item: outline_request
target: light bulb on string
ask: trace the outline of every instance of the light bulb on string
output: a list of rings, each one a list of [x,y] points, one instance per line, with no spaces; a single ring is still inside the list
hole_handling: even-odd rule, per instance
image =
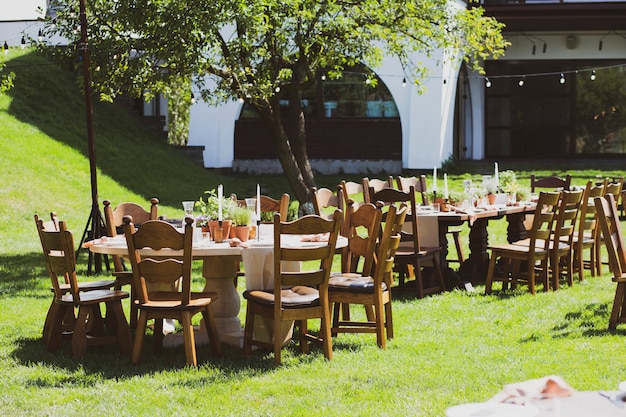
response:
[[[566,80],[563,73],[561,73],[560,76],[560,81],[559,79],[560,84],[565,84]]]
[[[191,104],[195,104],[195,96],[192,92],[191,95],[191,100],[190,98]]]
[[[43,39],[43,33],[42,29],[39,29],[38,34],[38,40],[40,43]]]
[[[7,41],[5,41],[4,44],[3,48],[4,50],[4,54],[8,54],[9,50],[9,47]]]
[[[490,88],[492,84],[488,77],[486,77],[485,80],[485,86],[486,88]]]
[[[26,41],[24,36],[22,36],[21,41],[21,49],[25,49],[26,45]]]
[[[320,78],[321,78],[322,81],[325,81],[326,79],[326,77],[325,73],[322,73]]]
[[[525,83],[525,76],[523,76],[518,82],[518,86],[521,87],[523,87]]]
[[[592,70],[592,72],[590,78],[591,81],[595,81],[596,77],[596,73],[595,70]]]
[[[404,79],[403,77],[402,83],[402,87],[406,87],[407,82],[405,77]]]

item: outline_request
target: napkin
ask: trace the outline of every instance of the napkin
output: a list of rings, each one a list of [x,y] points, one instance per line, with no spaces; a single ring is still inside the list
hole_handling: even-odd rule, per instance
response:
[[[303,242],[328,242],[329,238],[329,233],[325,233],[323,234],[306,235],[301,238],[302,243]]]
[[[107,237],[105,236],[103,236],[103,237],[89,241],[84,242],[82,246],[84,248],[88,248],[94,245],[95,244],[99,244],[103,243],[107,241]]]
[[[541,399],[557,397],[565,397],[570,396],[576,391],[559,376],[552,375],[546,377],[505,385],[502,391],[497,394],[488,401],[493,402],[503,402],[520,404],[524,404],[527,400],[536,399]]]

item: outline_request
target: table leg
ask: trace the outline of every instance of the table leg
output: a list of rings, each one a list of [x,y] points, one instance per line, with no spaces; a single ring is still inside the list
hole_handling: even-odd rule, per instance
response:
[[[205,291],[213,292],[217,292],[219,297],[213,305],[213,312],[220,341],[238,347],[242,347],[243,343],[243,332],[240,320],[238,316],[240,311],[241,303],[240,297],[233,283],[234,278],[237,274],[238,266],[241,260],[241,256],[212,256],[204,259],[203,264],[203,276],[206,280]],[[203,325],[199,328],[204,332],[205,327]],[[206,337],[206,333],[202,336]]]
[[[488,219],[480,218],[475,220],[470,229],[469,238],[469,244],[470,254],[468,258],[459,269],[459,273],[465,278],[474,283],[485,282],[489,259],[489,255],[487,251],[488,243],[488,233],[487,229],[488,223]]]
[[[522,240],[526,238],[526,229],[524,223],[525,217],[525,213],[516,213],[507,215],[508,226],[507,229],[507,241],[510,243],[516,242]]]

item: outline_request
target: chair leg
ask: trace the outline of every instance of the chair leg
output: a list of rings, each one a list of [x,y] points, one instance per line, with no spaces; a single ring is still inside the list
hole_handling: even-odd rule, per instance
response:
[[[339,332],[333,329],[339,329],[340,313],[340,309],[341,309],[343,305],[342,303],[334,302],[333,305],[333,313],[332,324],[331,335],[332,337],[336,337],[338,333]],[[346,320],[345,316],[343,316],[343,320]]]
[[[72,353],[75,358],[82,358],[86,350],[87,342],[86,325],[90,314],[93,314],[92,307],[99,307],[97,306],[86,306],[84,305],[79,307],[78,314],[75,324],[72,337]]]
[[[626,283],[620,281],[617,285],[615,294],[611,313],[609,321],[609,330],[615,330],[617,325],[618,319],[624,312],[623,307],[625,302],[626,290]]]
[[[309,353],[309,347],[307,335],[308,335],[308,324],[307,320],[301,320],[298,322],[299,332],[299,340],[300,348],[301,352],[305,354]],[[278,327],[278,333],[275,332],[274,335],[281,335],[282,330],[280,324]],[[274,337],[275,343],[281,337]],[[278,341],[280,346],[282,341]]]
[[[384,334],[384,330],[385,318],[383,312],[382,300],[382,296],[379,292],[376,296],[375,294],[376,299],[374,304],[375,316],[374,320],[376,329],[377,344],[379,348],[386,349],[386,339]]]
[[[419,298],[424,298],[424,293],[423,278],[421,264],[419,260],[417,260],[414,267],[415,273],[416,290],[418,299]]]
[[[488,268],[485,287],[485,294],[488,295],[492,293],[492,288],[493,280],[495,272],[495,268],[497,256],[497,253],[494,251],[492,251]]]
[[[65,316],[67,310],[71,310],[73,314],[73,306],[69,306],[64,304],[54,304],[58,307],[56,307],[50,311],[51,315],[51,320],[48,332],[48,337],[44,341],[48,351],[56,351],[61,345],[63,333],[63,319]]]
[[[252,341],[254,325],[255,316],[252,312],[250,307],[248,304],[246,312],[246,317],[244,331],[243,354],[246,355],[250,355],[252,348]],[[250,301],[247,302],[250,303]]]
[[[198,366],[197,365],[197,361],[194,331],[191,318],[191,313],[188,311],[181,312],[182,326],[185,353],[186,361],[187,365],[194,367]]]
[[[202,314],[209,339],[211,350],[214,356],[218,357],[221,356],[221,344],[218,333],[211,306],[208,306],[207,309],[202,311]]]
[[[322,305],[324,313],[322,314],[320,326],[320,336],[322,340],[324,355],[327,360],[332,360],[332,345],[331,330],[329,312],[330,311],[328,303],[324,303]]]
[[[132,340],[129,326],[124,314],[121,301],[116,301],[114,302],[107,303],[107,312],[110,312],[112,322],[114,322],[115,332],[117,336],[118,345],[121,352],[125,354],[130,353],[132,349]]]
[[[393,322],[392,305],[391,298],[385,305],[385,313],[384,322],[386,329],[386,333],[387,339],[393,339],[394,335],[393,328]]]
[[[148,315],[147,311],[141,310],[140,308],[140,312],[135,333],[135,338],[133,346],[133,350],[131,360],[132,364],[136,364],[139,362],[141,355],[143,342],[147,325]]]
[[[458,258],[458,261],[461,265],[465,260],[464,255],[461,243],[459,231],[454,230],[452,233]]]
[[[153,352],[158,355],[162,352],[164,335],[163,334],[163,326],[164,318],[156,318],[154,319],[153,342]]]

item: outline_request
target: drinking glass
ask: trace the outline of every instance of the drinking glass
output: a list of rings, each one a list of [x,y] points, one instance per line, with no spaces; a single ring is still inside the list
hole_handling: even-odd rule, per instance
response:
[[[192,216],[194,204],[194,201],[183,201],[182,203],[183,205],[185,216]]]

